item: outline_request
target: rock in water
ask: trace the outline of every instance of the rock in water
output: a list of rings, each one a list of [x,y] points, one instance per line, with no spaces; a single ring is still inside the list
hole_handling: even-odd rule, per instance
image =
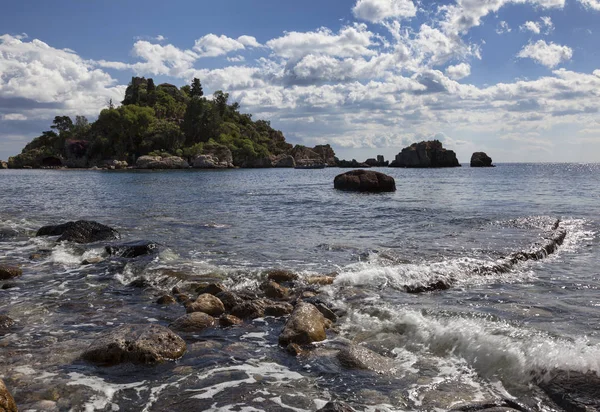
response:
[[[457,159],[454,151],[445,149],[440,141],[435,140],[433,141],[424,141],[419,143],[415,143],[410,146],[405,148],[397,155],[395,159],[390,165],[390,167],[419,168],[454,167],[461,167]]]
[[[202,312],[212,316],[219,316],[225,312],[225,308],[224,305],[219,298],[208,293],[204,293],[199,296],[195,301],[186,305],[186,311],[189,313],[198,312]]]
[[[540,383],[539,385],[548,395],[553,401],[567,411],[580,411],[584,412],[591,411],[600,411],[600,377],[593,372],[589,372],[585,374],[573,371],[558,371],[550,381]]]
[[[92,363],[105,366],[109,366],[124,363],[147,364],[153,364],[180,358],[186,352],[186,345],[183,339],[169,329],[159,325],[134,325],[121,326],[100,337],[83,353],[82,358]]]
[[[155,242],[149,241],[135,241],[121,244],[106,246],[105,249],[108,254],[112,256],[117,256],[125,258],[133,258],[158,252],[158,246]]]
[[[489,157],[486,153],[482,152],[475,152],[472,156],[470,162],[470,166],[473,167],[493,167],[492,162],[492,158]]]
[[[347,172],[336,176],[334,180],[334,188],[340,190],[367,192],[392,192],[396,190],[395,180],[390,176],[377,172],[359,169]]]
[[[324,407],[320,408],[317,412],[355,412],[355,410],[345,403],[340,401],[329,401]]]
[[[370,370],[380,374],[393,372],[394,370],[392,359],[383,356],[365,347],[354,345],[351,346],[340,351],[336,356],[341,365],[350,369],[357,369]]]
[[[18,408],[11,394],[10,394],[3,381],[0,378],[0,412],[18,412]]]
[[[182,316],[178,318],[171,324],[169,326],[171,329],[182,332],[200,332],[205,329],[214,326],[216,321],[213,317],[205,313],[201,312],[194,312]]]
[[[109,227],[94,221],[87,221],[81,220],[74,222],[69,222],[59,225],[49,226],[45,226],[39,229],[35,236],[60,236],[56,241],[69,241],[77,243],[88,243],[106,240],[119,239],[119,233],[115,230]]]
[[[305,344],[326,340],[325,324],[326,324],[325,318],[315,306],[309,303],[302,302],[297,305],[287,321],[282,332],[279,337],[279,342],[282,346],[286,346],[290,343]]]
[[[11,266],[1,266],[0,264],[0,280],[5,280],[12,279],[18,277],[22,275],[22,271],[20,268]]]
[[[9,317],[5,315],[0,315],[0,330],[4,329],[8,329],[12,327],[15,323],[14,320]]]

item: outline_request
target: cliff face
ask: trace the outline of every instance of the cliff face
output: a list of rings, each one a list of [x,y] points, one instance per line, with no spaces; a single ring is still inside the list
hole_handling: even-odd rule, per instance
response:
[[[424,141],[419,143],[415,143],[410,146],[403,149],[396,157],[390,166],[391,167],[420,168],[455,167],[461,167],[457,159],[454,151],[445,149],[440,141],[435,140],[433,141]]]

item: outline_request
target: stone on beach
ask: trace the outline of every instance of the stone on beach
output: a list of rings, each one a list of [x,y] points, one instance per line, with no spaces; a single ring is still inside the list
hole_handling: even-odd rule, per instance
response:
[[[172,323],[168,326],[172,329],[179,332],[200,332],[205,329],[214,326],[216,322],[215,318],[205,313],[201,312],[192,312],[194,313],[189,313],[178,318]]]
[[[326,340],[326,320],[319,310],[313,305],[309,303],[301,302],[296,305],[294,310],[288,319],[279,337],[279,343],[286,347],[289,343],[306,344]]]

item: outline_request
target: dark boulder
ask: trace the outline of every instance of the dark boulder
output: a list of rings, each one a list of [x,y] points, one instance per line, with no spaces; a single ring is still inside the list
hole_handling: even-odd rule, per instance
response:
[[[244,299],[243,299],[235,293],[230,291],[224,291],[216,294],[215,296],[220,299],[224,306],[227,311],[231,311],[234,307],[244,302]]]
[[[226,291],[226,287],[223,284],[219,283],[212,283],[205,286],[196,288],[196,291],[199,295],[204,294],[208,294],[215,295],[215,296],[220,293]]]
[[[105,247],[106,252],[110,255],[125,258],[133,258],[146,255],[153,254],[158,252],[158,244],[154,242],[150,241],[134,241],[126,243],[111,245]]]
[[[558,371],[549,380],[541,382],[539,385],[555,403],[569,412],[575,412],[600,411],[600,378],[596,373],[592,372],[584,373],[572,371]]]
[[[265,313],[266,302],[261,299],[255,299],[257,300],[245,301],[239,304],[232,308],[231,314],[239,318],[244,319],[252,319],[264,317]]]
[[[470,166],[473,167],[493,167],[492,162],[492,158],[489,157],[486,153],[482,152],[475,152],[472,156],[470,162]]]
[[[219,324],[220,326],[225,328],[226,327],[237,326],[243,324],[243,321],[237,317],[232,315],[222,314],[219,318]]]
[[[186,352],[186,345],[182,338],[167,328],[157,325],[123,325],[98,338],[82,355],[83,359],[95,364],[107,366],[124,363],[147,364],[153,364],[180,358]]]
[[[87,221],[81,220],[74,222],[68,222],[63,224],[50,226],[45,226],[39,229],[35,236],[60,236],[56,241],[69,241],[77,243],[89,243],[107,240],[119,239],[119,233],[115,230],[107,226],[94,221]]]
[[[16,230],[11,228],[3,227],[1,228],[0,229],[0,241],[2,241],[10,239],[19,236],[19,232]]]
[[[265,316],[279,317],[288,315],[293,312],[294,308],[292,304],[285,302],[272,302],[267,305],[264,310]]]
[[[272,281],[279,283],[288,282],[292,282],[298,279],[298,275],[292,272],[286,270],[280,269],[275,269],[267,272],[267,278]]]
[[[265,294],[266,297],[273,299],[284,299],[288,297],[289,293],[289,289],[273,281],[267,281],[261,285],[261,288]]]
[[[177,302],[175,298],[173,296],[169,295],[162,295],[156,302],[157,304],[162,305],[169,305],[174,304]]]
[[[3,382],[0,378],[0,412],[17,412],[18,410],[17,406],[12,396]]]
[[[22,269],[21,269],[17,267],[0,265],[0,280],[5,280],[12,279],[18,277],[22,275]]]
[[[205,329],[214,326],[216,321],[214,317],[202,312],[196,312],[192,313],[189,313],[178,318],[168,326],[175,331],[184,332],[200,332]]]
[[[15,321],[9,317],[5,315],[0,315],[0,330],[4,329],[8,329],[15,325]]]
[[[336,176],[334,180],[334,185],[335,189],[341,190],[365,192],[392,192],[396,190],[395,180],[390,176],[378,172],[362,170],[354,170]]]
[[[372,167],[369,164],[365,163],[361,163],[356,160],[357,159],[352,159],[351,161],[345,160],[341,160],[336,158],[336,166],[337,166],[341,168],[368,168]]]
[[[202,312],[208,314],[212,316],[219,316],[225,312],[225,308],[223,304],[220,299],[213,295],[206,293],[199,295],[195,301],[187,304],[186,306],[186,310],[188,313],[197,312]]]
[[[397,155],[395,159],[390,165],[390,167],[417,168],[457,167],[461,167],[457,159],[454,151],[445,149],[440,141],[435,140],[433,141],[424,141],[419,143],[415,143],[410,146],[405,148]]]
[[[288,319],[279,337],[279,342],[282,346],[286,346],[290,343],[305,344],[326,340],[326,320],[319,310],[313,305],[309,303],[301,302],[296,305],[294,310]]]

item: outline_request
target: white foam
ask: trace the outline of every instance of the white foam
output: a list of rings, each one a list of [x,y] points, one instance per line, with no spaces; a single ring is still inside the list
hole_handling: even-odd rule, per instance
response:
[[[111,410],[118,410],[118,405],[113,404],[112,401],[117,392],[125,389],[140,388],[144,386],[146,382],[145,381],[128,384],[112,384],[98,377],[88,376],[79,373],[73,372],[68,374],[72,380],[66,384],[72,386],[80,385],[88,387],[95,391],[97,394],[90,399],[84,406],[86,412],[92,412],[98,410],[105,410],[110,404]]]

